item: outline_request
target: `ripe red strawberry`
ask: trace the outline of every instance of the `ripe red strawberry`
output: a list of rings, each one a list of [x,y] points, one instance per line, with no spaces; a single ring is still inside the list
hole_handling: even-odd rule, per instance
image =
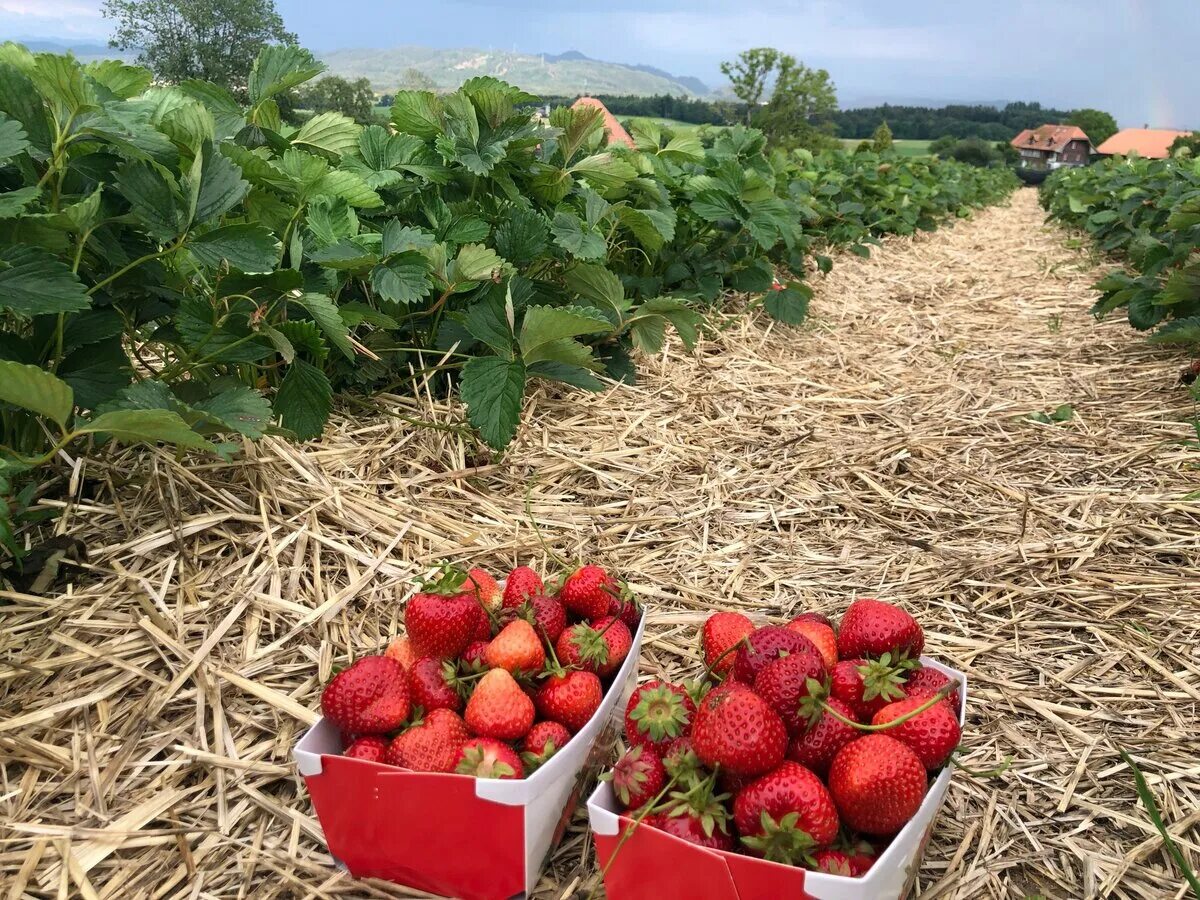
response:
[[[408,716],[410,705],[408,682],[404,668],[395,660],[385,656],[367,656],[359,659],[336,675],[324,689],[321,699],[322,713],[344,732],[357,735],[386,733],[399,727]]]
[[[521,756],[527,771],[532,771],[549,760],[556,753],[563,748],[570,739],[570,732],[560,723],[549,720],[537,722],[523,740]]]
[[[819,872],[847,877],[852,877],[856,874],[852,871],[851,858],[848,854],[840,850],[826,848],[818,850],[812,854],[813,862],[810,868]]]
[[[476,616],[475,626],[471,636],[471,641],[489,641],[493,635],[493,620],[482,606],[478,606]]]
[[[467,573],[467,577],[460,590],[473,595],[488,611],[497,612],[502,606],[503,592],[494,578],[481,568],[472,568]]]
[[[851,828],[869,835],[888,836],[895,834],[914,816],[923,801],[927,785],[927,774],[918,757],[908,746],[883,733],[872,733],[860,737],[846,745],[839,751],[830,768],[828,783],[830,791],[842,820]]]
[[[607,777],[611,778],[614,793],[624,809],[637,809],[647,802],[655,798],[664,787],[667,777],[662,761],[654,751],[648,747],[638,746],[630,749],[623,754]]]
[[[852,603],[843,616],[838,635],[838,652],[841,659],[870,657],[877,658],[888,652],[896,659],[901,655],[914,659],[920,656],[924,646],[923,630],[912,616],[895,605],[864,597]]]
[[[711,849],[731,851],[735,848],[734,840],[723,823],[714,821],[707,829],[703,816],[688,810],[677,814],[656,813],[646,817],[643,823],[694,844]]]
[[[741,613],[725,611],[713,614],[702,625],[701,642],[705,665],[719,676],[725,676],[732,669],[734,662],[734,653],[729,651],[740,641],[754,631],[755,626],[751,620]]]
[[[848,846],[847,850],[852,877],[858,877],[868,872],[875,862],[879,851],[869,842],[861,839]]]
[[[961,738],[961,730],[956,716],[945,699],[938,701],[930,708],[888,730],[886,734],[893,737],[911,748],[927,770],[937,769],[943,765],[957,746]],[[871,725],[883,725],[917,709],[929,701],[930,697],[916,697],[894,702],[884,707],[874,715]]]
[[[537,596],[531,598],[522,605],[520,615],[532,624],[538,635],[549,645],[554,645],[567,625],[567,615],[565,609],[557,599],[544,596]]]
[[[718,781],[722,792],[727,794],[736,801],[736,797],[748,786],[758,780],[761,776],[748,776],[734,775],[728,772],[719,772]]]
[[[405,616],[405,622],[414,653],[419,657],[428,656],[443,659],[456,659],[476,635],[482,609],[472,594],[461,593],[450,596],[418,592],[408,601]]]
[[[606,677],[616,672],[627,657],[632,645],[632,637],[627,626],[619,619],[604,617],[595,620],[592,624],[579,623],[564,630],[555,645],[555,651],[562,665],[594,672],[601,677]]]
[[[524,737],[532,726],[535,713],[533,701],[529,698],[509,672],[503,669],[491,669],[479,681],[467,702],[464,718],[469,729],[474,735],[502,740],[517,740]]]
[[[903,688],[906,696],[911,697],[923,696],[930,697],[938,692],[950,682],[950,678],[940,671],[931,667],[922,666],[908,672]],[[952,710],[957,714],[961,707],[960,692],[956,689],[946,697]]]
[[[626,707],[624,720],[627,739],[634,745],[648,746],[661,755],[672,741],[687,734],[695,711],[695,705],[683,686],[655,680],[639,686],[634,690]]]
[[[624,590],[621,597],[612,597],[607,612],[607,616],[619,616],[632,633],[636,631],[642,614],[641,605],[634,596]]]
[[[509,573],[505,585],[502,604],[504,608],[515,608],[519,606],[529,598],[542,595],[544,588],[542,579],[533,569],[527,566],[518,566]]]
[[[487,738],[474,738],[467,741],[461,746],[454,771],[460,774],[470,775],[481,778],[520,779],[524,777],[524,769],[521,761],[515,750],[509,745],[499,741]]]
[[[465,723],[454,711],[440,707],[430,712],[393,739],[387,751],[387,763],[415,771],[448,773],[454,771],[462,745],[469,737]]]
[[[462,707],[462,699],[447,677],[446,666],[450,666],[453,675],[453,664],[430,657],[422,657],[415,662],[409,672],[409,686],[411,705],[421,708],[427,713],[440,707],[458,712]]]
[[[791,739],[787,753],[788,758],[808,768],[824,779],[836,754],[845,745],[863,733],[837,719],[827,711],[822,711],[819,719]],[[843,716],[853,721],[860,721],[853,709],[844,701],[830,697],[825,702]]]
[[[816,647],[808,638],[783,626],[764,626],[754,630],[736,653],[733,671],[733,678],[748,685],[753,684],[758,672],[770,662],[780,656],[799,653],[807,650],[819,656],[819,652]]]
[[[810,705],[802,703],[811,695],[821,693],[826,674],[824,662],[818,652],[802,651],[773,659],[760,670],[754,681],[754,689],[781,718],[790,736],[803,730],[808,720]]]
[[[817,648],[824,662],[827,669],[831,669],[838,660],[837,636],[832,627],[826,622],[819,621],[816,614],[806,613],[790,621],[786,627],[808,638]]]
[[[815,848],[831,845],[838,833],[839,821],[833,800],[825,786],[815,774],[797,763],[785,760],[775,769],[753,782],[738,793],[734,803],[734,820],[743,842],[754,854],[776,862],[801,864]]]
[[[843,701],[853,709],[859,721],[869,722],[873,715],[889,703],[905,697],[902,670],[889,666],[881,661],[867,661],[860,659],[840,660],[832,669],[830,681],[830,696]]]
[[[551,674],[537,690],[535,699],[538,712],[545,718],[562,723],[573,734],[583,728],[598,709],[603,699],[603,691],[600,679],[592,672],[570,671],[559,674]]]
[[[472,641],[463,652],[461,659],[465,664],[466,662],[471,669],[482,672],[486,667],[484,660],[484,656],[489,642],[483,641]]]
[[[566,578],[557,597],[567,610],[587,620],[594,620],[606,615],[612,598],[620,593],[615,581],[609,577],[602,567],[595,565],[584,565]]]
[[[407,636],[400,636],[391,641],[384,655],[398,662],[406,669],[411,667],[417,658],[412,649],[411,642]]]
[[[342,755],[348,757],[378,763],[384,762],[388,745],[386,739],[375,735],[368,735],[356,739],[345,748]]]
[[[488,667],[505,669],[512,674],[530,674],[540,671],[546,663],[545,651],[541,640],[530,623],[523,619],[515,619],[504,627],[488,645],[484,655],[484,662]]]
[[[765,773],[776,767],[783,759],[787,743],[786,729],[779,717],[766,702],[748,687],[737,683],[727,683],[710,692],[701,701],[694,716],[690,738],[694,749],[701,762],[710,768],[718,766],[735,775],[752,775]]]

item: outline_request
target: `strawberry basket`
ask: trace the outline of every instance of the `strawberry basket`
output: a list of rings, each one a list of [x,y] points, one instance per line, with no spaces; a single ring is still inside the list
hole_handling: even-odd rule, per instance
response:
[[[788,730],[786,757],[763,774],[742,778],[716,767],[707,780],[685,792],[672,789],[682,760],[705,756],[713,739],[698,732],[721,703],[702,701],[676,720],[687,725],[679,739],[646,730],[646,722],[653,720],[642,703],[643,719],[631,718],[639,702],[635,699],[626,714],[626,730],[631,748],[592,793],[586,806],[608,900],[803,900],[899,900],[910,894],[928,841],[952,779],[953,762],[947,749],[944,761],[931,767],[917,759],[928,748],[918,746],[912,758],[921,773],[911,803],[903,813],[904,825],[883,837],[853,833],[841,816],[845,774],[863,737],[847,737],[826,756],[828,768],[812,761],[814,724]],[[917,711],[899,725],[917,723],[932,703],[948,721],[954,745],[965,722],[967,686],[964,674],[926,656],[918,657],[920,644],[913,644],[914,653],[891,673],[907,672],[912,694],[900,698],[901,683],[893,683],[874,699],[860,685],[859,702],[874,701],[876,723],[899,717],[888,708]],[[823,668],[819,656],[837,653],[832,628],[824,647],[808,621],[796,629],[814,638],[814,647],[779,646],[779,671]],[[820,689],[815,678],[807,687],[833,705],[840,673],[834,663]],[[754,678],[753,686],[772,706],[771,675]],[[733,721],[747,734],[759,727],[742,710]],[[769,648],[784,628],[769,626],[753,631],[770,632],[758,649]],[[865,795],[866,804],[885,808],[890,799],[869,789]],[[729,665],[732,694],[749,689]],[[690,808],[681,815],[670,799],[687,793]],[[734,811],[725,825],[712,826],[731,807]],[[704,633],[706,663],[715,662]],[[708,816],[707,831],[700,827],[702,811]],[[879,672],[896,659],[884,656]],[[750,635],[749,621],[736,639]],[[707,772],[711,762],[704,758],[700,773]],[[784,703],[790,708],[796,697],[792,693]],[[792,811],[789,827],[783,810]]]
[[[292,752],[335,860],[358,878],[378,878],[434,894],[466,900],[503,900],[528,893],[537,881],[543,860],[561,836],[589,775],[597,770],[608,750],[597,751],[611,720],[616,705],[626,703],[632,690],[646,618],[643,611],[634,628],[628,652],[617,670],[605,677],[606,687],[594,713],[575,729],[566,743],[525,777],[479,777],[451,772],[416,771],[374,759],[345,755],[373,738],[348,742],[340,726],[325,715],[305,733]]]

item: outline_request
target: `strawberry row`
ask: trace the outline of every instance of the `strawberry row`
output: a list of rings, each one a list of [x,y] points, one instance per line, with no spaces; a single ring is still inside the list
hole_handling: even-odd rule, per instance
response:
[[[606,690],[629,653],[642,611],[628,590],[598,565],[586,565],[547,583],[529,566],[516,567],[501,584],[484,570],[446,568],[407,602],[404,634],[391,642],[383,654],[361,657],[329,681],[321,696],[322,714],[341,730],[345,756],[419,772],[456,773],[483,778],[522,779],[557,754],[600,708]]]
[[[700,677],[686,684],[657,680],[638,686],[625,711],[625,731],[629,747],[608,775],[618,802],[638,826],[648,826],[706,849],[739,853],[836,875],[861,876],[922,806],[932,774],[944,767],[961,738],[959,686],[938,670],[920,663],[925,637],[915,618],[897,607],[871,598],[852,602],[837,629],[821,614],[803,614],[784,626],[759,626],[737,612],[719,612],[706,619],[699,636],[706,668]]]

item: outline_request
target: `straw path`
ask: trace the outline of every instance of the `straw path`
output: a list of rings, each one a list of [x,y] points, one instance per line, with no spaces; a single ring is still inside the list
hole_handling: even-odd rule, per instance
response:
[[[692,669],[695,626],[709,610],[729,605],[779,616],[810,609],[839,614],[854,595],[875,594],[901,602],[925,623],[930,652],[967,671],[972,686],[966,762],[981,769],[1013,756],[1005,776],[980,782],[957,776],[920,873],[921,897],[1178,898],[1185,888],[1136,799],[1120,746],[1144,766],[1167,821],[1194,865],[1200,860],[1199,515],[1187,396],[1172,383],[1180,359],[1149,347],[1121,321],[1094,323],[1087,314],[1097,269],[1043,221],[1030,190],[1011,202],[931,235],[892,240],[867,261],[845,255],[819,284],[811,322],[799,331],[743,315],[689,356],[676,344],[642,365],[642,383],[597,394],[538,389],[515,449],[497,461],[453,431],[417,430],[394,416],[339,416],[321,443],[300,447],[265,441],[232,466],[144,451],[81,464],[60,526],[88,542],[93,559],[79,587],[49,598],[8,595],[0,644],[0,884],[6,897],[324,898],[410,896],[391,885],[354,882],[331,868],[309,801],[290,765],[290,748],[314,715],[321,683],[350,655],[378,648],[397,630],[407,582],[442,558],[468,559],[498,571],[521,560],[547,564],[524,501],[556,554],[596,559],[627,577],[654,606],[641,672],[676,674]],[[580,815],[542,880],[539,898],[585,897],[596,872]],[[418,397],[384,399],[395,412],[455,425],[458,408]],[[1072,403],[1072,420],[1047,426],[1020,417]]]

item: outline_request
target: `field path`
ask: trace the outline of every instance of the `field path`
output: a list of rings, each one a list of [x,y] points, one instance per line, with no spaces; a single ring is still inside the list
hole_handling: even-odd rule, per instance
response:
[[[416,430],[400,418],[341,416],[321,444],[300,448],[266,442],[235,466],[176,466],[167,455],[137,454],[83,468],[90,481],[63,521],[91,546],[95,580],[58,598],[12,598],[0,647],[0,880],[15,896],[322,897],[410,896],[383,884],[363,886],[333,872],[289,755],[332,668],[395,634],[406,581],[441,558],[467,557],[493,569],[545,557],[525,504],[556,554],[594,557],[627,577],[652,606],[642,674],[692,671],[696,626],[711,609],[732,606],[773,615],[842,611],[853,595],[877,595],[903,603],[926,624],[928,651],[967,671],[971,688],[966,762],[981,770],[1013,758],[1004,776],[977,782],[958,774],[920,875],[920,897],[1182,897],[1181,879],[1138,803],[1119,746],[1144,767],[1168,823],[1195,864],[1200,857],[1200,508],[1186,496],[1198,485],[1186,394],[1174,384],[1181,358],[1149,347],[1121,321],[1095,323],[1088,314],[1097,268],[1059,229],[1044,226],[1032,190],[1013,201],[931,235],[889,241],[867,261],[843,253],[818,285],[808,326],[790,330],[757,315],[735,317],[691,355],[675,344],[644,365],[642,383],[591,396],[559,390],[535,393],[518,443],[503,462],[489,459],[454,430],[458,407],[422,398],[394,399],[395,412],[447,424],[451,431]],[[596,876],[580,815],[540,885],[539,898],[585,897]],[[1024,418],[1068,403],[1071,419],[1047,425]]]

